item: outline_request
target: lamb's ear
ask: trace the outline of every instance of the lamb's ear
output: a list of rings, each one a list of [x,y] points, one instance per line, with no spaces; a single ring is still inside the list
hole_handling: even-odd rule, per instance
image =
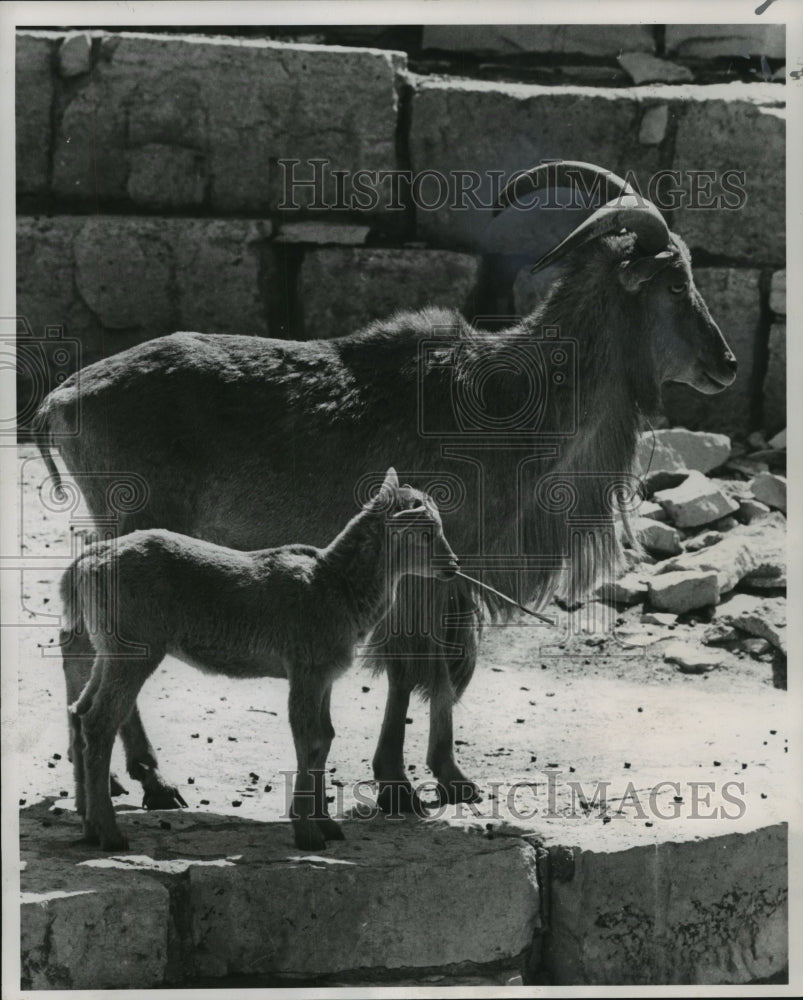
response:
[[[393,507],[396,495],[396,492],[399,488],[399,481],[395,468],[391,467],[387,472],[384,480],[380,488],[370,501],[366,505],[367,508],[377,511],[383,509],[387,511]]]

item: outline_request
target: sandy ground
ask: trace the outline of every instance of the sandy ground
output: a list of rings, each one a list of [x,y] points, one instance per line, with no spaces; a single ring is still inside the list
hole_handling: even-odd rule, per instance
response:
[[[647,626],[639,624],[640,607],[620,615],[615,633],[567,633],[569,615],[558,611],[558,629],[515,624],[486,631],[475,677],[454,716],[459,765],[486,793],[481,806],[459,810],[457,816],[480,822],[515,822],[550,838],[566,838],[568,822],[574,842],[617,836],[624,821],[636,839],[681,834],[671,815],[700,813],[693,830],[727,832],[741,825],[759,826],[783,816],[784,780],[789,764],[786,692],[773,689],[770,664],[724,651],[721,667],[702,675],[687,675],[662,659],[665,642],[682,637],[699,643],[703,625]],[[275,679],[236,681],[206,675],[169,658],[144,688],[139,703],[166,777],[178,784],[190,808],[276,821],[286,813],[294,756],[286,713],[287,683]],[[13,739],[20,806],[53,795],[64,809],[72,807],[72,772],[67,757],[64,685],[55,645],[58,631],[57,577],[70,556],[70,526],[81,528],[80,511],[50,510],[37,490],[45,471],[33,448],[20,449],[20,522],[25,570],[6,582],[4,624],[17,624],[19,680],[18,724]],[[353,786],[371,780],[371,759],[382,716],[386,681],[359,662],[335,687],[331,712],[337,733],[329,759],[334,809],[341,815],[354,805]],[[431,780],[425,764],[428,715],[426,704],[412,700],[405,751],[412,781]],[[578,809],[569,782],[580,782],[589,799],[599,781],[607,782],[609,826],[600,809]],[[124,777],[129,793],[116,800],[121,807],[137,808],[142,797],[138,785]],[[662,787],[649,803],[650,793],[660,782],[674,782],[681,787]],[[124,769],[118,745],[114,766],[122,778]],[[689,782],[711,782],[713,789],[690,788]],[[627,648],[634,634],[647,645]],[[370,800],[370,787],[364,783],[358,792]]]

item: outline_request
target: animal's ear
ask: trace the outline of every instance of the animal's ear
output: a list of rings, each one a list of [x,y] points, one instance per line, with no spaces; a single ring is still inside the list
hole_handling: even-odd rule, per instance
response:
[[[674,255],[670,250],[664,250],[653,256],[648,256],[624,261],[620,264],[619,273],[619,279],[623,287],[629,292],[634,293],[646,282],[650,280],[674,261]]]
[[[395,468],[390,467],[380,488],[374,496],[367,502],[366,507],[372,510],[383,510],[388,511],[393,507],[399,485],[399,481]]]

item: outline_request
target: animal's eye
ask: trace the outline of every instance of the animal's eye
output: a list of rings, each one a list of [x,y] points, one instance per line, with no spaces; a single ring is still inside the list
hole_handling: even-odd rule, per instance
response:
[[[674,295],[678,295],[682,294],[686,291],[687,287],[686,282],[673,284],[669,286],[670,293]]]

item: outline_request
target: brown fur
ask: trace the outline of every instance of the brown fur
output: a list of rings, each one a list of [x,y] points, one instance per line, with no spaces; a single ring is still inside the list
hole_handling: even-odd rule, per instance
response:
[[[117,824],[109,793],[109,762],[115,734],[132,709],[141,686],[169,653],[203,670],[228,677],[287,677],[290,683],[289,716],[298,757],[293,806],[294,840],[300,849],[322,850],[326,840],[343,838],[339,826],[327,815],[324,768],[334,734],[328,709],[332,684],[352,663],[355,647],[388,610],[397,581],[405,574],[415,578],[453,575],[458,563],[445,538],[437,509],[426,495],[400,485],[391,468],[377,498],[369,502],[324,550],[300,544],[245,552],[159,529],[139,531],[89,546],[63,577],[60,591],[71,628],[86,628],[96,653],[91,677],[73,708],[73,751],[77,808],[85,818],[85,836],[108,850],[128,846]]]
[[[433,492],[446,481],[463,485],[465,498],[442,511],[446,528],[469,573],[478,566],[489,584],[541,606],[557,592],[579,597],[616,558],[609,540],[613,484],[630,474],[641,414],[656,409],[662,382],[678,379],[704,392],[719,391],[734,378],[735,361],[693,283],[687,247],[673,234],[671,260],[639,284],[641,261],[633,237],[605,237],[577,248],[565,259],[564,273],[532,315],[494,337],[482,335],[455,312],[436,309],[398,315],[341,339],[299,342],[181,333],[148,342],[85,369],[53,392],[41,407],[42,428],[51,434],[96,519],[109,514],[104,474],[136,472],[149,486],[142,508],[118,514],[117,531],[160,526],[244,550],[296,540],[320,545],[351,512],[352,495],[361,477],[385,468],[392,455],[406,481]],[[506,613],[462,580],[438,589],[431,609],[437,636],[428,635],[423,609],[411,606],[410,582],[401,581],[397,601],[411,616],[412,628],[376,636],[372,662],[388,671],[389,695],[373,769],[383,789],[409,790],[403,766],[404,721],[411,691],[417,688],[430,700],[429,764],[448,800],[472,799],[478,792],[457,767],[452,750],[452,706],[470,681],[476,661],[478,612]],[[479,362],[493,360],[516,337],[539,335],[552,326],[578,347],[577,389],[546,384],[540,428],[528,436],[478,443],[455,425],[454,401]],[[143,783],[148,805],[171,805],[179,793],[162,779],[135,707],[122,730],[129,771]],[[487,387],[490,410],[509,413],[529,389],[515,374],[503,372]],[[68,689],[74,692],[85,681],[90,652],[69,630],[64,635]],[[419,359],[420,343],[437,335],[454,349],[453,366]],[[424,396],[433,425],[446,429],[440,437],[419,434],[420,404]],[[569,547],[573,516],[592,519],[576,552]],[[321,505],[312,486],[323,475],[335,502]],[[579,421],[572,437],[557,436],[575,405]],[[573,506],[553,502],[561,490],[573,497]],[[515,559],[530,561],[525,573],[509,569]],[[81,435],[68,436],[77,421]]]

